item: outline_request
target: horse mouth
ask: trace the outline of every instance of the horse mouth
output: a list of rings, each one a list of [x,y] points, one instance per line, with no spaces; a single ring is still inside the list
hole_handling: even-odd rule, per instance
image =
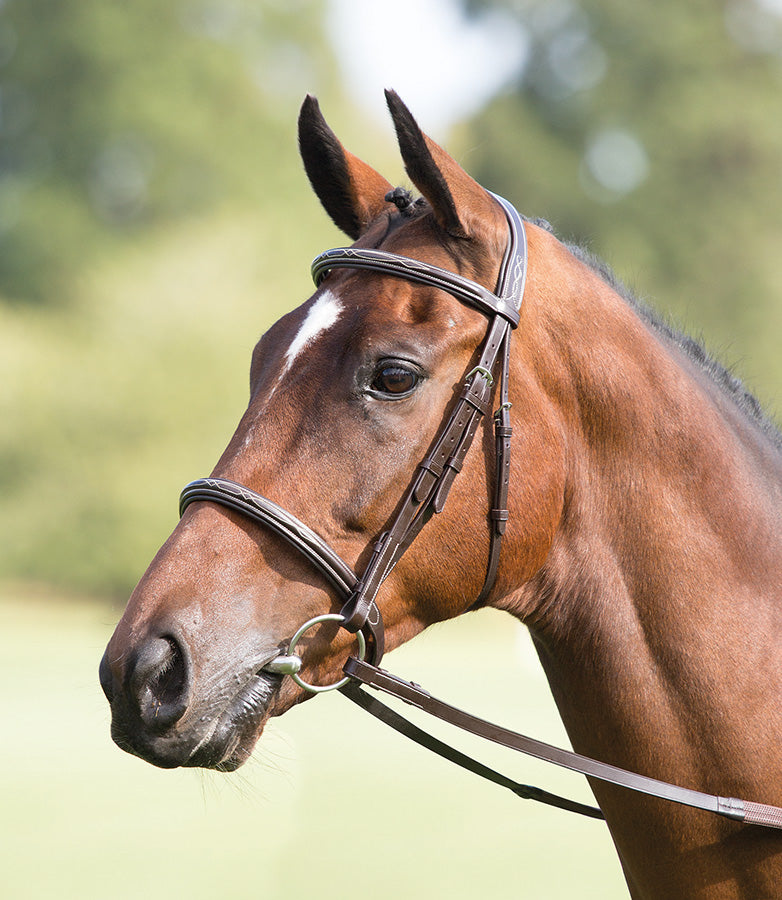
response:
[[[111,732],[114,741],[123,750],[161,768],[196,767],[225,772],[235,771],[249,758],[260,736],[282,681],[282,676],[259,671],[249,677],[242,687],[226,701],[212,700],[193,703],[181,720],[165,730],[159,732],[143,723],[138,716],[128,715],[127,710],[114,704]]]
[[[224,772],[236,771],[249,757],[259,738],[268,715],[272,700],[278,691],[283,676],[260,672],[251,678],[215,720],[192,751],[184,766],[206,768]]]

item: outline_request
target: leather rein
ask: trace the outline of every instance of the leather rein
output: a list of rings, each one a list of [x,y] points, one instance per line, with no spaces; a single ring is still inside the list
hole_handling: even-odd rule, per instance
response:
[[[425,459],[420,463],[393,522],[380,537],[360,578],[318,534],[279,505],[242,485],[222,478],[203,478],[187,484],[180,497],[180,516],[193,502],[208,501],[222,505],[277,533],[322,573],[343,601],[340,613],[317,616],[303,624],[289,642],[287,650],[264,665],[261,671],[291,676],[302,689],[318,692],[336,689],[366,711],[422,746],[521,796],[594,818],[605,818],[600,810],[509,779],[424,731],[364,690],[363,685],[393,696],[463,730],[531,756],[610,783],[747,823],[782,829],[782,808],[706,794],[638,775],[547,744],[489,723],[436,699],[418,685],[399,678],[377,667],[384,653],[383,619],[375,599],[384,581],[431,516],[441,512],[482,418],[490,411],[496,369],[500,369],[499,406],[494,415],[496,457],[494,490],[489,518],[490,545],[484,586],[472,608],[481,607],[492,588],[498,571],[501,542],[506,527],[511,435],[508,395],[508,380],[511,334],[519,322],[527,269],[527,242],[523,218],[507,200],[493,194],[506,215],[509,236],[495,292],[457,274],[417,260],[379,250],[342,248],[325,251],[312,262],[312,276],[317,287],[335,267],[371,270],[440,289],[483,312],[490,319],[478,364],[465,376],[463,389]],[[359,656],[347,659],[344,678],[331,685],[312,686],[298,675],[303,661],[293,652],[304,632],[324,621],[332,621],[358,636]]]

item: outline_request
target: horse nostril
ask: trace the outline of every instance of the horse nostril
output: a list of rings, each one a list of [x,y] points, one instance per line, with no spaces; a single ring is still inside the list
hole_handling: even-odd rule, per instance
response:
[[[181,644],[169,635],[149,640],[138,653],[130,680],[130,692],[137,705],[142,720],[149,728],[163,730],[180,719],[187,709],[190,689],[189,668]]]

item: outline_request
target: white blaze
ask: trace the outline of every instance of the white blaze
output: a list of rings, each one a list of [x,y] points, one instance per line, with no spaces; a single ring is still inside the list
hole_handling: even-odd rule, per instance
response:
[[[296,359],[306,347],[312,343],[318,335],[330,328],[338,319],[343,307],[339,299],[329,290],[325,290],[309,310],[297,333],[285,354],[283,367],[266,400],[266,405],[271,399]],[[251,440],[251,431],[244,442],[247,443]]]
[[[343,310],[342,302],[329,290],[325,290],[309,310],[298,331],[285,354],[283,367],[264,402],[257,409],[257,416],[262,416],[269,403],[297,358],[318,336],[334,325]],[[243,441],[242,450],[254,443],[257,420],[248,427]]]
[[[326,290],[312,306],[298,331],[285,355],[285,365],[281,374],[280,379],[289,371],[296,358],[306,346],[312,342],[320,334],[332,326],[338,319],[343,307],[338,298],[331,291]]]

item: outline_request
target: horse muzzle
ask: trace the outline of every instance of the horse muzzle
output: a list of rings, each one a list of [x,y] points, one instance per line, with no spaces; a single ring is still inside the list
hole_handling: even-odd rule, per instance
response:
[[[198,767],[229,771],[236,769],[248,758],[259,736],[283,677],[261,669],[268,658],[248,667],[245,662],[239,671],[220,673],[209,678],[210,689],[196,700],[194,668],[186,642],[168,634],[148,638],[130,653],[127,660],[111,660],[111,643],[102,657],[99,669],[100,683],[112,709],[111,736],[120,748],[161,768]]]

